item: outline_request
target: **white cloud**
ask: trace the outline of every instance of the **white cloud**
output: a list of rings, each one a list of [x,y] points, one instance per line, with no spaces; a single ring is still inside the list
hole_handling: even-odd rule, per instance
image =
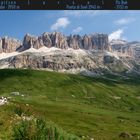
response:
[[[72,32],[74,33],[78,33],[82,31],[83,29],[83,28],[79,26],[80,27],[75,28]]]
[[[74,10],[69,11],[65,10],[67,11],[64,11],[64,15],[69,16],[81,17],[82,16],[95,16],[99,14],[100,13],[102,13],[100,11],[96,10],[95,11],[91,10],[76,10],[72,11]]]
[[[70,23],[69,19],[66,17],[61,17],[63,18],[58,18],[56,22],[57,23],[55,23],[51,26],[51,30],[58,30],[60,28],[66,28]]]
[[[123,25],[131,23],[135,21],[135,19],[133,18],[123,18],[119,19],[113,22],[118,25]]]
[[[114,39],[116,40],[117,39],[124,39],[124,37],[122,37],[122,36],[124,32],[124,30],[122,29],[118,29],[118,30],[113,32],[109,35],[109,39],[110,41]]]

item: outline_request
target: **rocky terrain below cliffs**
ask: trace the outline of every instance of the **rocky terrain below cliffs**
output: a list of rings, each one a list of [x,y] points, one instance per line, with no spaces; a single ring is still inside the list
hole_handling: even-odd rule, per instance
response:
[[[81,36],[79,35],[74,35],[66,36],[61,33],[57,32],[51,33],[44,33],[40,36],[34,36],[27,34],[24,37],[22,42],[16,39],[5,37],[0,38],[0,69],[9,68],[30,68],[35,69],[50,70],[62,72],[75,73],[80,73],[92,76],[93,75],[98,75],[103,74],[106,72],[121,74],[135,73],[140,74],[140,42],[129,42],[122,40],[116,40],[108,41],[108,34],[98,34],[98,33]]]

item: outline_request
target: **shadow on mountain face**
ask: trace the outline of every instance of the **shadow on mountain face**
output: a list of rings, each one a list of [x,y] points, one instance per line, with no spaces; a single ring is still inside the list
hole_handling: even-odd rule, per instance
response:
[[[30,70],[23,70],[19,69],[21,70],[17,69],[1,69],[0,72],[0,80],[3,80],[7,78],[14,77],[22,77],[26,76],[27,77],[32,75],[32,71]]]

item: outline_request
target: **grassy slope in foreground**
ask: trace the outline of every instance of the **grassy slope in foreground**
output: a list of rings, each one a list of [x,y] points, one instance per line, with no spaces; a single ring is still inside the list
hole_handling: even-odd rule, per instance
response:
[[[125,131],[140,136],[140,110],[139,112],[140,104],[140,79],[133,77],[128,78],[130,79],[125,79],[115,76],[117,77],[108,76],[108,78],[93,78],[76,75],[42,71],[26,70],[8,70],[0,70],[0,96],[10,96],[12,97],[11,101],[8,105],[0,106],[0,138],[8,138],[11,134],[11,124],[12,118],[14,114],[13,108],[15,107],[15,104],[21,106],[25,111],[36,116],[44,118],[56,124],[60,127],[65,130],[69,133],[75,134],[79,136],[86,136],[93,137],[98,140],[102,139],[105,140],[120,139],[119,136],[120,133]],[[19,92],[25,96],[13,96],[9,94],[15,91]],[[28,109],[26,108],[25,104],[29,104]],[[110,79],[113,78],[114,80]]]

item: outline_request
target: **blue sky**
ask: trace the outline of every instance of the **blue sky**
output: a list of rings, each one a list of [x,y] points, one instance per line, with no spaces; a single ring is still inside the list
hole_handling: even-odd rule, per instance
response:
[[[25,34],[28,33],[34,35],[39,35],[43,33],[44,32],[49,32],[58,31],[62,32],[67,35],[72,34],[89,34],[97,32],[100,33],[104,33],[109,34],[110,39],[118,39],[120,38],[125,39],[129,41],[133,41],[135,40],[140,41],[140,11],[103,11],[105,10],[97,11],[82,11],[75,10],[77,11],[72,10],[68,11],[58,10],[60,11],[50,10],[52,11],[47,10],[37,11],[31,10],[29,11],[0,11],[0,36],[8,36],[20,39],[22,40]]]

